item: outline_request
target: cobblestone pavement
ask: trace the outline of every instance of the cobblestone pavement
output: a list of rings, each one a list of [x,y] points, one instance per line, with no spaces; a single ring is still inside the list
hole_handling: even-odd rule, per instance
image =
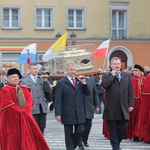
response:
[[[44,133],[46,140],[51,149],[52,150],[67,150],[65,149],[64,134],[63,125],[55,120],[54,114],[53,112],[49,112],[47,116],[47,126]],[[89,148],[85,148],[85,150],[112,150],[109,140],[105,138],[102,134],[102,115],[100,114],[95,114],[95,116],[93,120],[93,124],[89,138],[89,140],[88,142],[90,146]],[[141,142],[135,142],[130,140],[124,139],[121,144],[121,146],[122,150],[150,150],[150,144],[148,144]],[[75,149],[78,150],[78,148]]]

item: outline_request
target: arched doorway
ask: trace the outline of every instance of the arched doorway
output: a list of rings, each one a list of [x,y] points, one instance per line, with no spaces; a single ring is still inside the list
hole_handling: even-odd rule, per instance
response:
[[[129,49],[123,46],[117,46],[115,47],[114,47],[108,51],[107,58],[106,56],[107,62],[107,66],[108,70],[110,66],[110,61],[112,57],[117,57],[121,58],[122,62],[122,70],[126,69],[128,66],[132,66],[133,64],[133,58],[132,54]]]
[[[127,56],[126,55],[123,51],[117,50],[115,51],[111,54],[111,55],[109,59],[110,60],[114,57],[118,57],[121,58],[122,70],[125,70],[127,67]],[[111,61],[109,61],[109,62],[110,62]]]

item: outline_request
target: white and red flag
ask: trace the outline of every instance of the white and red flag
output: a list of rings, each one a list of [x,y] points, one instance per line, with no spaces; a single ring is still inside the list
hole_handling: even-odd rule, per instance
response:
[[[27,64],[30,64],[31,62],[30,56],[28,56],[27,60]]]
[[[92,57],[93,58],[95,59],[100,58],[107,56],[108,49],[109,47],[110,39],[109,39],[105,41],[93,52]]]
[[[28,64],[36,62],[36,43],[33,43],[29,45],[23,49],[19,57],[18,62],[20,64]]]

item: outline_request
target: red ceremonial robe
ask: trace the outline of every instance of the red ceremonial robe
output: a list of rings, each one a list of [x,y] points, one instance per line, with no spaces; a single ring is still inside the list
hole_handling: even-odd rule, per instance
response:
[[[103,119],[102,134],[103,132],[104,138],[105,136],[108,140],[110,137],[107,124],[106,120]],[[104,108],[105,106],[105,101],[106,95],[104,95]]]
[[[141,96],[142,97],[141,91],[143,86],[144,80],[145,82],[145,77],[141,76],[142,77],[136,77],[134,76],[131,78],[134,92],[134,101],[135,105],[133,110],[134,111],[130,112],[130,118],[128,124],[128,126],[126,130],[126,138],[127,138],[131,139],[135,137],[134,134],[136,131],[137,133],[135,126],[136,128],[137,120],[138,116],[142,100]]]
[[[150,142],[150,73],[146,78],[146,79],[143,86],[142,93],[142,101],[140,110],[138,118],[137,130],[136,131],[138,132],[135,132],[135,135],[139,135],[140,139],[144,141],[145,142]]]
[[[105,136],[108,140],[110,137],[108,129],[106,120],[103,119],[102,134],[103,132],[104,138]]]
[[[16,86],[8,85],[7,85],[0,90],[0,150],[50,150],[42,134],[33,117],[31,111],[32,106],[33,102],[32,97],[30,91],[26,86],[20,85],[19,85],[22,90],[24,94],[25,102],[26,102],[23,108],[18,107],[18,101],[16,89]]]

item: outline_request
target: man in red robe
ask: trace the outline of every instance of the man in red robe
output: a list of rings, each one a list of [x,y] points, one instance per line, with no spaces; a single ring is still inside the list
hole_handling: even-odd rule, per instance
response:
[[[149,143],[150,141],[150,75],[149,73],[146,77],[143,87],[142,92],[142,101],[138,117],[138,122],[136,126],[137,130],[136,131],[138,132],[135,132],[135,136],[139,136],[142,141],[143,139],[143,142]]]
[[[143,75],[144,75],[144,71],[143,67],[137,64],[135,64],[133,68],[133,74],[132,79],[131,77],[134,93],[134,102],[135,104],[134,109],[131,113],[130,111],[130,117],[127,130],[126,131],[126,138],[133,139],[136,141],[139,141],[139,135],[138,135],[134,133],[138,132],[136,125],[137,125],[139,112],[141,106],[142,100],[142,93],[141,93],[143,85],[145,78]]]
[[[147,120],[146,124],[142,124],[143,126],[144,132],[143,137],[143,141],[146,143],[150,143],[150,72],[146,78],[145,83],[143,87],[142,94],[143,99],[145,103],[145,108],[146,106],[145,113],[143,115],[144,119],[145,117],[144,121]]]
[[[33,103],[32,96],[29,88],[23,85],[19,85],[19,78],[20,80],[22,76],[17,68],[13,68],[8,70],[7,74],[8,80],[8,84],[2,88],[1,87],[0,94],[0,150],[50,150],[41,132],[34,119],[32,115],[31,110]]]

